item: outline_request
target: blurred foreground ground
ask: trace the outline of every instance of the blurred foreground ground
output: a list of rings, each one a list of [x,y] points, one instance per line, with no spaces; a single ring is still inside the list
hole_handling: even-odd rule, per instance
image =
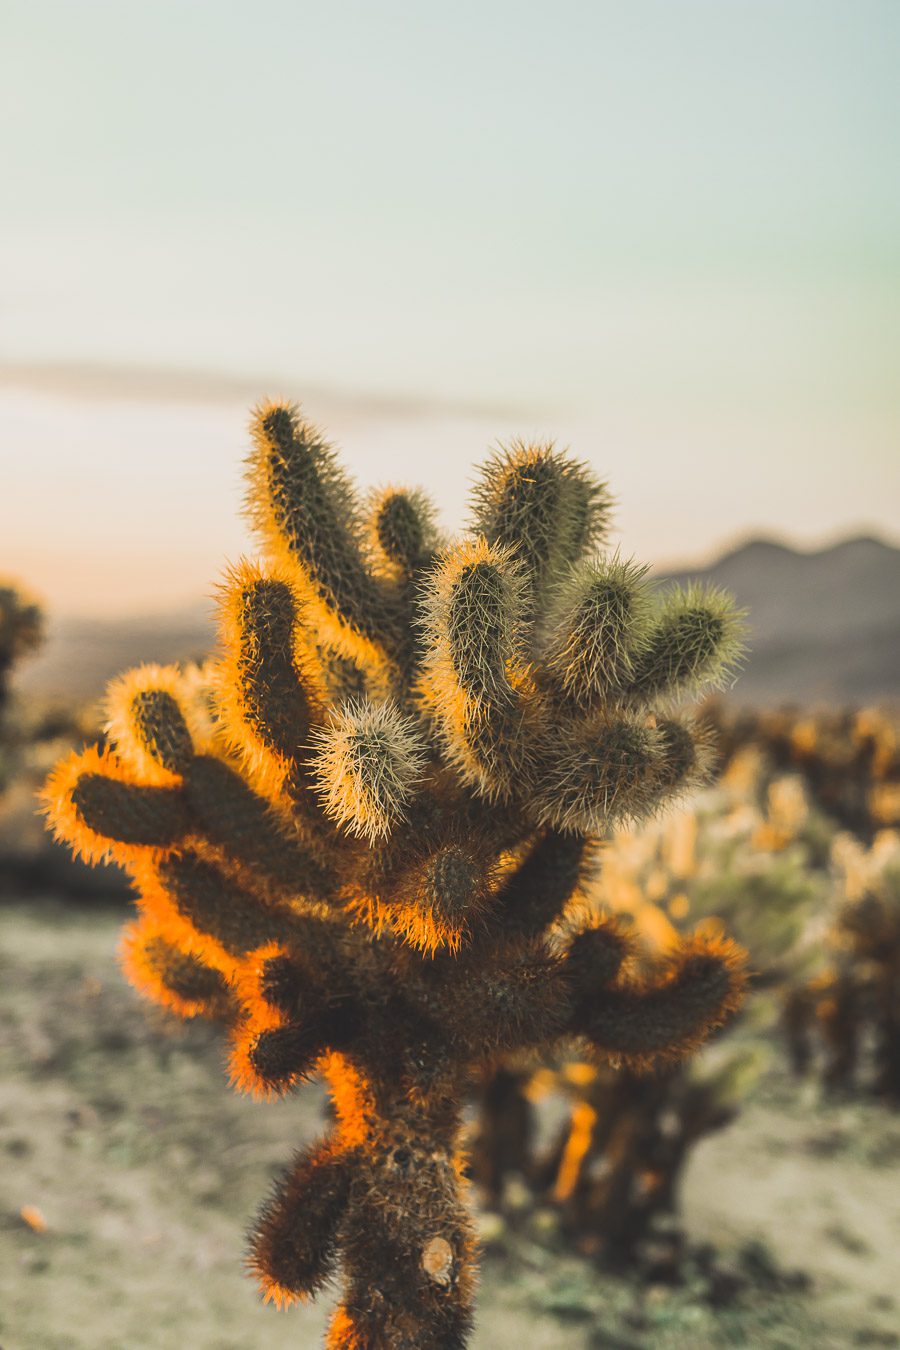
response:
[[[210,1027],[184,1024],[142,1003],[119,975],[115,956],[122,911],[88,910],[43,899],[0,905],[0,1345],[3,1350],[270,1350],[319,1346],[330,1301],[281,1314],[262,1305],[242,1270],[243,1231],[290,1152],[319,1129],[323,1097],[314,1086],[283,1102],[262,1105],[232,1094],[224,1078],[220,1043]],[[587,1262],[559,1252],[532,1218],[513,1228],[489,1225],[474,1350],[600,1350],[829,1347],[900,1345],[900,1117],[868,1102],[825,1107],[775,1070],[734,1124],[696,1148],[684,1188],[685,1224],[693,1242],[715,1242],[723,1265],[756,1272],[750,1286],[717,1308],[698,1276],[677,1288],[634,1285],[597,1274]],[[809,1282],[789,1278],[800,1269]]]

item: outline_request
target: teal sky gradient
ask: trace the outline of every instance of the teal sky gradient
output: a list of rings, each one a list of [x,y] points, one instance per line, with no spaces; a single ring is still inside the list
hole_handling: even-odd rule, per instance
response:
[[[158,475],[134,503],[155,427],[190,492],[219,476],[207,510],[173,518],[169,545],[191,587],[224,545],[247,546],[232,524],[244,430],[239,398],[213,399],[197,383],[194,413],[154,411],[134,435],[137,402],[121,396],[114,370],[182,373],[208,372],[269,391],[290,390],[329,414],[364,479],[422,479],[458,522],[468,467],[492,436],[557,433],[610,477],[621,499],[624,543],[654,560],[699,556],[731,536],[769,527],[806,541],[849,528],[900,529],[900,4],[888,0],[636,0],[583,3],[234,3],[227,0],[6,0],[0,25],[0,195],[0,433],[6,483],[0,566],[41,572],[40,537],[52,531],[54,557],[99,547],[91,501],[119,520],[97,556],[125,547],[152,556],[156,513],[165,512],[174,484]],[[71,495],[39,512],[38,476],[58,461],[86,504],[76,520]],[[78,380],[91,366],[113,371],[105,382]],[[146,602],[122,587],[116,603]]]

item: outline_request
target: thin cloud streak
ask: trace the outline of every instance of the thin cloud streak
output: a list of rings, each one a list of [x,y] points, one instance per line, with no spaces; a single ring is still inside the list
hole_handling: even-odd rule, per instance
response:
[[[312,385],[301,379],[279,375],[242,376],[223,371],[55,361],[18,363],[7,361],[0,363],[0,389],[96,400],[249,405],[265,395],[313,402],[327,413],[344,417],[400,420],[440,417],[495,420],[504,423],[552,416],[552,410],[532,405],[443,398],[420,394],[341,389],[335,386]]]

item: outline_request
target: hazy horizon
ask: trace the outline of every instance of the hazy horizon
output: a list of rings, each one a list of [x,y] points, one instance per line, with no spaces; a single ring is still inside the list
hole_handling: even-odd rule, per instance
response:
[[[253,381],[184,371],[35,368],[17,384],[0,368],[0,424],[31,440],[37,474],[18,520],[12,515],[0,543],[0,575],[14,577],[43,600],[52,616],[88,618],[152,617],[192,609],[213,598],[224,570],[240,556],[257,554],[257,544],[243,517],[242,460],[249,444],[245,426]],[[425,487],[436,498],[443,527],[451,531],[464,527],[473,467],[502,438],[492,434],[498,420],[489,409],[429,408],[425,401],[343,395],[336,390],[317,390],[303,407],[330,430],[361,492],[389,481]],[[708,521],[704,537],[691,539],[678,512],[666,514],[665,480],[649,485],[636,465],[611,452],[606,460],[574,426],[572,437],[556,437],[609,478],[616,501],[610,544],[662,571],[702,566],[753,538],[774,539],[801,550],[813,550],[866,534],[900,546],[900,534],[881,521],[861,515],[834,524],[804,509],[800,528],[791,524],[791,502],[716,533],[716,520]],[[30,520],[44,520],[48,535],[28,538]],[[261,386],[279,395],[294,396],[289,381]],[[144,456],[138,501],[132,501],[138,459]],[[120,455],[120,429],[125,428],[131,462]],[[507,439],[523,424],[507,412]],[[113,516],[107,504],[118,498],[126,512]],[[95,472],[84,473],[84,460],[94,458]],[[47,483],[57,490],[47,500]]]

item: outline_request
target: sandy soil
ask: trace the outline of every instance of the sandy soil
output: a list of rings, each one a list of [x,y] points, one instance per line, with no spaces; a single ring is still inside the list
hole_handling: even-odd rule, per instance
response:
[[[231,1093],[222,1074],[222,1050],[212,1030],[167,1018],[139,1000],[119,977],[114,956],[121,914],[79,911],[48,901],[0,904],[0,1350],[276,1350],[319,1345],[329,1302],[281,1314],[262,1305],[241,1270],[245,1227],[292,1150],[320,1129],[322,1098],[315,1086],[282,1103],[259,1104]],[[485,1223],[486,1254],[474,1350],[695,1349],[699,1347],[900,1346],[900,1120],[872,1106],[819,1107],[779,1079],[731,1127],[698,1149],[685,1184],[685,1209],[693,1238],[717,1242],[727,1263],[754,1241],[759,1279],[726,1308],[711,1307],[700,1283],[648,1289],[599,1276],[588,1264],[559,1251],[539,1215],[510,1230]],[[803,1267],[814,1280],[807,1293],[780,1279],[779,1268]]]

